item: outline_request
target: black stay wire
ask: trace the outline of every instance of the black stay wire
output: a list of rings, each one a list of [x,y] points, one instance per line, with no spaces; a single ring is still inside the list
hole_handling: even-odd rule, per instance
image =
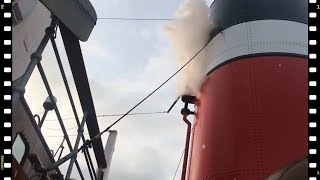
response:
[[[211,41],[212,40],[210,40],[188,61],[172,75],[159,86],[153,91],[139,102],[124,114],[117,120],[109,126],[104,130],[89,140],[88,140],[79,148],[73,151],[70,155],[79,153],[82,149],[82,152],[85,148],[90,147],[90,144],[95,140],[101,138],[102,134],[103,134],[111,129],[111,127],[112,127],[120,121],[133,110],[137,107],[147,99],[151,96],[163,86],[170,80],[175,76],[184,68],[200,53]]]
[[[164,111],[160,111],[158,112],[147,112],[133,113],[126,114],[129,115],[133,116],[136,115],[144,115],[159,114],[163,114],[168,112]],[[98,115],[95,117],[110,117],[121,116],[125,114],[105,114],[103,115]],[[61,120],[71,120],[76,118],[64,118]],[[55,121],[59,119],[51,119],[49,120],[44,120],[47,121]],[[83,117],[78,117],[81,118]]]
[[[108,127],[105,130],[98,134],[100,138],[100,136],[107,131],[121,120],[128,114],[142,103],[157,91],[163,86],[170,80],[175,76],[186,66],[203,50],[211,41],[212,40],[210,40],[188,61],[179,69],[172,75],[159,86],[153,91],[138,103],[134,106],[127,112],[124,114],[117,120]]]

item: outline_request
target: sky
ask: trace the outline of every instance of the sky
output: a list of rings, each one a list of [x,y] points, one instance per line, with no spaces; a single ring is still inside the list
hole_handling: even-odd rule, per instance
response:
[[[168,37],[163,31],[164,26],[169,22],[161,21],[132,21],[98,20],[88,41],[81,43],[82,50],[93,99],[97,115],[122,113],[126,112],[168,78],[179,68],[176,62],[174,49]],[[110,169],[109,180],[171,180],[173,176],[184,148],[186,131],[186,125],[182,120],[180,113],[183,104],[179,102],[169,114],[163,114],[128,116],[111,129],[119,131]],[[91,2],[95,8],[98,17],[160,18],[174,18],[175,13],[184,0],[134,0],[92,0]],[[49,44],[44,52],[42,63],[54,95],[57,99],[57,104],[68,132],[71,137],[71,143],[74,144],[76,137],[71,135],[77,135],[76,123],[74,119],[69,119],[73,114],[51,45]],[[166,111],[177,97],[176,88],[177,79],[174,78],[156,93],[132,112],[151,112]],[[38,71],[35,70],[26,88],[26,98],[33,113],[41,116],[44,110],[42,104],[48,96]],[[51,150],[56,151],[64,137],[53,111],[50,111],[43,125],[42,131]],[[79,116],[83,115],[79,100],[61,38],[59,32],[56,40],[75,102]],[[98,119],[100,131],[104,129],[118,118],[116,117],[104,117]],[[86,179],[90,179],[83,155],[79,154],[78,160]],[[79,179],[78,173],[74,166],[71,178]],[[107,141],[108,132],[101,137],[104,147]],[[69,163],[60,166],[61,171],[65,173]],[[63,156],[70,152],[65,142]],[[181,169],[181,164],[175,179],[180,179]],[[207,4],[211,4],[213,0],[206,0]],[[90,137],[85,133],[86,139]],[[95,159],[91,149],[92,158]]]

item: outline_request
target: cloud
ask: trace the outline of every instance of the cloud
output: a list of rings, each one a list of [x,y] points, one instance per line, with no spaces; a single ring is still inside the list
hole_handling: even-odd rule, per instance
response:
[[[114,63],[119,58],[115,56],[115,55],[108,51],[109,50],[102,47],[104,47],[101,42],[95,39],[89,39],[87,42],[83,43],[81,43],[81,47],[83,54],[83,55],[88,57],[88,60],[93,60],[93,58],[97,60],[99,60],[110,61]]]
[[[166,164],[165,159],[163,159],[157,150],[149,147],[142,147],[144,148],[139,148],[137,152],[127,152],[125,158],[128,160],[125,162],[116,162],[112,165],[111,170],[114,170],[113,173],[110,173],[110,179],[115,179],[113,180],[119,179],[142,180],[166,180]],[[142,157],[140,152],[145,152]],[[125,168],[127,171],[125,174],[123,171]]]
[[[140,31],[141,36],[143,40],[147,41],[151,40],[152,33],[150,32],[151,31],[145,28],[142,28]]]

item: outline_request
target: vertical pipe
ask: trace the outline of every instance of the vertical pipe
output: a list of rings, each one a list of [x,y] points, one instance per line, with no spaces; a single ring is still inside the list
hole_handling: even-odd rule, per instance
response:
[[[56,104],[55,101],[53,94],[49,85],[48,81],[46,77],[42,66],[40,62],[37,65],[41,76],[45,86],[50,98],[51,102],[53,102],[54,108],[56,114],[60,125],[63,132],[64,136],[66,139],[67,144],[70,151],[71,152],[73,152],[73,148],[72,146],[69,138],[65,127],[61,117],[60,113]],[[84,180],[84,177],[82,173],[81,169],[77,160],[75,160],[75,163],[78,170],[80,176],[82,180]]]
[[[61,60],[56,43],[54,39],[54,37],[50,37],[50,40],[56,57],[60,72],[63,79],[64,84],[66,89],[69,100],[71,104],[72,109],[74,114],[77,125],[80,126],[80,122],[76,109],[73,99],[68,83],[64,70]]]
[[[87,117],[87,112],[85,112],[85,113],[82,120],[80,127],[78,129],[78,133],[74,147],[74,149],[78,149],[79,143],[80,143],[80,139],[83,134],[83,128],[85,124]],[[74,162],[75,162],[77,156],[76,156],[72,157],[72,158],[69,165],[66,176],[66,179],[69,179],[70,177]]]
[[[59,53],[54,37],[50,37],[50,40],[56,57],[60,72],[63,79],[64,84],[68,95],[69,100],[71,104],[72,109],[74,114],[77,125],[80,126],[80,123],[76,108],[74,103],[73,99],[69,86],[64,70],[61,59]],[[88,160],[91,161],[91,158],[89,153],[88,155],[88,159],[86,159],[86,163],[89,170],[90,168]],[[85,138],[83,134],[82,135],[81,137],[83,142],[85,142]]]
[[[91,169],[95,179],[97,179],[97,173],[96,175],[92,160],[90,156],[89,149],[85,149],[85,154],[87,154],[87,156],[89,163],[90,167],[89,165],[89,169]]]
[[[89,168],[88,168],[91,179],[94,180],[94,176],[95,178],[96,180],[96,176],[93,175],[95,175],[94,171],[92,171],[91,167],[88,165],[90,164],[86,164],[89,166]],[[87,163],[89,162],[88,155],[88,150],[86,147],[84,150],[84,156],[86,160]]]
[[[181,180],[186,180],[186,172],[188,160],[189,147],[190,139],[191,128],[191,124],[187,118],[187,115],[185,114],[183,114],[183,120],[187,125],[187,131],[185,147],[184,158],[182,173]]]

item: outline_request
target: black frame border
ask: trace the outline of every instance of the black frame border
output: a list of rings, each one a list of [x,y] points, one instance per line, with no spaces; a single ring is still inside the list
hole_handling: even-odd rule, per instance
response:
[[[308,154],[308,168],[309,180],[315,180],[320,179],[319,161],[320,157],[319,154],[320,146],[319,141],[317,138],[317,134],[320,132],[319,123],[320,118],[319,113],[319,107],[320,103],[319,100],[320,96],[319,79],[319,72],[320,68],[319,64],[319,60],[320,52],[319,54],[320,44],[319,46],[320,39],[318,34],[320,25],[319,21],[320,9],[320,0],[309,0],[308,13],[309,18],[308,21],[309,26],[308,37],[309,42],[308,53],[309,54],[308,69],[309,74],[308,75],[308,124],[309,122],[308,137],[309,135],[308,144],[309,151]]]
[[[1,78],[3,82],[1,86],[0,95],[1,93],[1,100],[0,104],[2,111],[1,115],[2,123],[1,128],[2,136],[0,144],[1,154],[1,174],[0,178],[6,180],[11,179],[12,157],[12,123],[11,125],[12,117],[11,113],[12,109],[11,97],[12,91],[11,85],[12,83],[12,23],[12,5],[11,0],[1,0],[1,14],[0,18],[1,28],[1,41],[0,45],[1,57],[1,65],[2,69],[1,73]]]

